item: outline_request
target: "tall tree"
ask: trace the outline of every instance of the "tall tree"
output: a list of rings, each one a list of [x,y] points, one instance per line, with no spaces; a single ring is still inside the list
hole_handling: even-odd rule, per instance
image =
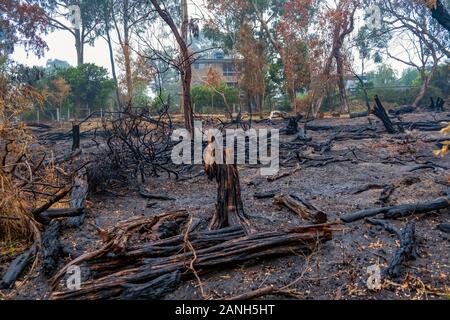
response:
[[[247,95],[250,104],[255,103],[257,109],[262,117],[264,99],[265,101],[266,83],[265,77],[267,70],[267,59],[265,49],[265,44],[259,39],[255,39],[249,23],[244,23],[241,28],[239,38],[238,49],[243,58],[239,64],[240,79],[241,87]]]
[[[100,18],[101,8],[104,0],[25,0],[29,3],[39,5],[45,12],[48,24],[53,30],[63,30],[69,32],[74,38],[77,57],[77,64],[78,66],[84,63],[84,48],[86,44],[93,44],[96,38],[98,37],[101,25],[101,16]],[[75,25],[72,25],[70,21],[74,15],[73,8],[72,6],[78,6],[80,14],[81,22],[79,26]]]
[[[421,86],[418,94],[412,105],[417,107],[425,95],[430,82],[440,62],[445,56],[450,58],[450,51],[448,45],[450,38],[450,34],[433,18],[427,13],[428,9],[425,3],[419,3],[415,0],[366,0],[378,6],[383,11],[383,29],[373,35],[375,37],[388,32],[396,41],[397,47],[402,48],[405,53],[401,55],[396,52],[392,52],[391,42],[385,43],[384,54],[391,59],[395,60],[418,70],[421,78]]]
[[[313,6],[316,0],[275,0],[271,1],[265,0],[224,0],[216,1],[210,0],[209,7],[214,9],[214,17],[220,17],[224,16],[229,19],[222,19],[221,26],[228,22],[233,22],[228,25],[237,27],[235,34],[239,34],[239,27],[245,19],[260,27],[256,28],[260,35],[259,39],[264,39],[266,46],[270,48],[275,55],[275,59],[279,58],[283,67],[285,86],[285,90],[288,95],[293,110],[297,112],[297,92],[299,87],[301,87],[304,81],[300,75],[305,70],[304,66],[308,63],[306,59],[291,59],[294,57],[300,57],[304,54],[303,50],[294,52],[302,47],[301,43],[306,40],[310,17],[313,12]]]
[[[133,36],[144,30],[153,17],[152,14],[154,10],[151,7],[148,1],[140,0],[115,0],[112,9],[112,18],[116,35],[122,51],[124,60],[123,61],[125,72],[126,85],[127,91],[125,104],[127,109],[130,110],[132,106],[133,93],[132,68],[131,62],[132,40]]]
[[[0,4],[0,55],[6,56],[14,52],[14,45],[22,45],[27,51],[31,51],[40,57],[48,47],[42,37],[45,32],[48,21],[43,10],[35,4],[30,4],[24,3],[14,0],[2,0]]]
[[[188,44],[185,40],[186,37],[183,36],[183,30],[180,31],[163,1],[163,6],[161,6],[158,0],[150,0],[157,12],[170,29],[179,47],[179,62],[182,87],[182,107],[184,116],[185,128],[193,135],[194,124],[193,107],[192,105],[191,92],[192,66],[193,56]]]
[[[321,29],[322,45],[329,49],[326,51],[323,69],[318,78],[319,82],[315,89],[319,91],[314,112],[316,115],[320,110],[325,94],[330,90],[334,89],[337,83],[341,105],[341,112],[349,112],[350,108],[346,91],[345,84],[346,63],[347,63],[344,53],[345,42],[354,29],[354,21],[356,11],[359,5],[359,1],[349,0],[340,0],[335,2],[335,6],[324,6],[319,15],[319,23],[322,27]]]

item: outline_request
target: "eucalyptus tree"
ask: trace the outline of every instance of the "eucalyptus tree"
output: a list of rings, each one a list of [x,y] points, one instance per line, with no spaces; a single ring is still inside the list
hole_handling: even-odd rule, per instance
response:
[[[420,73],[421,83],[419,92],[412,104],[415,108],[419,104],[425,95],[433,75],[437,69],[439,64],[445,57],[450,58],[450,50],[448,44],[450,41],[450,33],[429,14],[426,3],[421,3],[415,0],[366,0],[366,3],[372,5],[379,7],[382,14],[382,26],[380,30],[374,30],[371,37],[375,38],[384,36],[388,33],[391,40],[384,42],[384,48],[378,51],[388,58],[404,64],[409,67],[415,68]]]
[[[84,48],[86,44],[93,45],[100,34],[102,29],[101,10],[105,0],[25,0],[30,4],[35,4],[39,6],[44,10],[48,23],[49,31],[58,30],[68,31],[74,38],[78,66],[84,63]]]

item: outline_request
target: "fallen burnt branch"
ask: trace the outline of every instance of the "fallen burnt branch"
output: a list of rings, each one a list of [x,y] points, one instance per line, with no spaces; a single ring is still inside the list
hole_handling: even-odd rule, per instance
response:
[[[273,203],[277,205],[286,207],[298,215],[303,219],[308,220],[314,223],[325,223],[327,220],[327,215],[322,211],[318,209],[313,205],[304,199],[295,194],[293,195],[281,195],[274,198]]]
[[[356,161],[354,159],[346,158],[324,157],[309,157],[296,152],[296,156],[301,165],[305,168],[318,167],[323,167],[333,163],[352,162]]]
[[[61,231],[61,224],[59,221],[53,220],[48,225],[43,233],[42,238],[42,254],[43,258],[42,265],[42,270],[45,276],[52,276],[58,267],[58,262],[60,258],[62,246],[60,242],[59,238]]]
[[[287,171],[281,172],[273,176],[269,176],[267,177],[267,181],[272,182],[276,181],[283,178],[290,176],[301,170],[300,166],[298,165],[295,169]]]
[[[331,240],[331,225],[320,225],[300,227],[283,231],[256,233],[241,237],[193,251],[187,251],[170,256],[145,260],[143,265],[138,267],[130,267],[124,266],[118,271],[111,273],[100,278],[85,282],[80,290],[65,292],[52,292],[51,299],[96,299],[121,298],[130,285],[147,284],[146,290],[158,289],[150,284],[156,278],[179,271],[183,280],[192,279],[194,275],[193,269],[197,270],[196,274],[203,273],[220,268],[258,259],[301,251],[310,252],[320,242]],[[63,268],[55,279],[56,282],[67,268]],[[91,259],[98,256],[98,251],[88,255]]]
[[[14,284],[19,276],[23,273],[26,268],[32,261],[36,255],[39,249],[37,243],[34,243],[31,247],[12,261],[5,274],[0,282],[0,288],[5,289],[10,289]]]
[[[140,188],[139,193],[143,198],[154,200],[173,201],[177,199],[164,195],[160,194],[156,194],[150,193],[146,191],[142,188]]]
[[[48,224],[52,221],[51,220],[63,218],[75,217],[79,216],[83,214],[84,208],[59,208],[57,209],[49,209],[39,214],[39,219],[42,223],[47,224]]]
[[[268,191],[266,192],[258,192],[254,194],[254,197],[258,199],[268,199],[276,197],[277,191]]]
[[[450,234],[450,224],[446,223],[442,223],[444,224],[439,224],[437,227],[441,232],[448,233]]]
[[[72,189],[72,186],[67,186],[61,190],[50,199],[43,205],[40,207],[35,209],[31,212],[34,218],[38,221],[40,221],[41,215],[44,212],[51,208],[52,206],[66,197]]]
[[[383,214],[385,219],[392,218],[400,218],[409,216],[415,214],[419,214],[431,212],[438,210],[445,209],[450,207],[450,198],[446,197],[442,197],[429,202],[410,204],[404,204],[379,208],[375,208],[367,209],[355,212],[341,217],[341,220],[346,223],[350,223],[355,221],[369,217],[373,217],[378,215]]]
[[[418,256],[415,245],[415,223],[408,223],[403,229],[400,235],[400,248],[395,252],[394,256],[390,262],[386,272],[392,277],[396,278],[400,276],[400,269],[402,264],[407,261],[416,259]]]
[[[367,222],[376,225],[381,226],[387,231],[392,234],[394,234],[398,237],[400,241],[400,245],[399,249],[397,249],[386,270],[386,272],[390,277],[396,278],[400,276],[400,272],[402,264],[405,262],[416,259],[418,256],[415,243],[415,223],[408,223],[401,231],[397,228],[387,222],[379,220],[373,219],[366,219]]]
[[[81,210],[81,214],[67,219],[67,225],[70,227],[78,227],[82,225],[85,219],[85,213],[84,209],[89,190],[87,172],[86,168],[79,171],[74,179],[74,183],[73,185],[70,203],[71,208]]]
[[[446,122],[447,124],[448,119],[441,121],[427,121],[407,122],[403,122],[397,123],[405,129],[409,130],[428,131],[439,131],[446,127]]]

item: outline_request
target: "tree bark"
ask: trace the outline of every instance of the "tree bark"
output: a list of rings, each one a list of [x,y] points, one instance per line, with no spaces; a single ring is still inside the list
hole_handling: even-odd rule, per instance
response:
[[[84,43],[80,29],[75,29],[75,44],[77,55],[77,66],[79,66],[83,64],[84,62]]]
[[[212,146],[214,144],[210,141],[207,151],[207,159],[205,159],[205,171],[209,179],[212,180],[215,178],[218,184],[216,209],[210,224],[210,229],[215,230],[225,228],[231,226],[241,226],[247,233],[251,232],[250,224],[245,213],[241,196],[240,184],[238,170],[236,164],[217,164],[215,157],[215,150]],[[233,158],[232,149],[227,149],[224,153],[224,162],[232,156]]]
[[[185,127],[193,135],[194,122],[193,111],[191,96],[191,81],[192,75],[191,58],[189,52],[188,46],[176,26],[174,21],[167,11],[161,8],[157,0],[150,0],[156,10],[160,16],[166,23],[170,28],[175,37],[178,44],[180,48],[180,54],[182,61],[180,61],[180,70],[182,82],[182,99]]]
[[[415,99],[412,105],[415,108],[417,108],[419,103],[423,99],[425,95],[431,79],[433,75],[433,71],[432,73],[431,71],[429,75],[426,75],[425,71],[423,71],[421,72],[422,84],[418,95]]]
[[[119,105],[119,107],[121,102],[120,99],[120,95],[116,70],[114,58],[114,54],[112,44],[109,29],[107,26],[106,37],[106,42],[107,40],[109,50],[111,67],[112,75],[113,79],[115,83],[115,87],[117,102]]]

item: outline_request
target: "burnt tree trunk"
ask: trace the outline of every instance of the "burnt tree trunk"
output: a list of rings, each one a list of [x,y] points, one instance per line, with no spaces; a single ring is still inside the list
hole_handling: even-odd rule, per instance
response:
[[[191,82],[192,74],[191,55],[189,51],[188,45],[182,35],[179,31],[171,15],[164,9],[160,5],[157,0],[150,0],[153,6],[161,17],[170,28],[175,38],[180,49],[180,54],[181,60],[179,65],[182,84],[182,107],[184,115],[185,127],[192,135],[193,133],[194,120],[191,96]]]
[[[72,151],[74,151],[80,148],[80,126],[78,125],[73,125],[73,140]]]
[[[205,163],[205,170],[210,180],[216,179],[218,185],[217,192],[217,202],[215,212],[210,224],[210,229],[215,230],[225,228],[231,226],[241,226],[247,233],[251,233],[250,223],[245,213],[242,200],[238,170],[236,164],[217,164],[215,161],[215,151],[210,141],[207,153],[208,160]],[[227,149],[224,153],[226,159],[232,157],[233,155],[230,149]],[[232,161],[226,161],[229,163]]]
[[[389,134],[394,134],[398,132],[395,128],[389,117],[378,96],[376,94],[375,96],[375,100],[376,104],[373,110],[373,114],[380,119],[383,123],[386,129]]]

